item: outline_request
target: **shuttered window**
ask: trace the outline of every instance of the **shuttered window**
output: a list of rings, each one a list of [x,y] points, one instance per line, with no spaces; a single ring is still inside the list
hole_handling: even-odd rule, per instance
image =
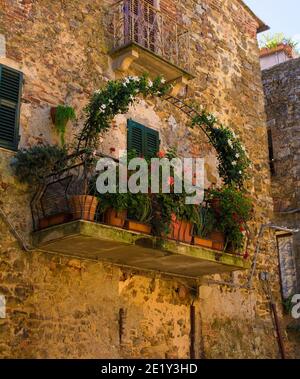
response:
[[[13,150],[17,150],[19,138],[19,124],[20,104],[22,84],[23,74],[8,67],[0,65],[0,147],[1,147]]]
[[[139,156],[142,156],[150,158],[155,156],[159,150],[159,143],[160,145],[159,137],[159,133],[156,131],[136,122],[132,120],[128,120],[128,141],[127,143],[128,151],[135,150]]]

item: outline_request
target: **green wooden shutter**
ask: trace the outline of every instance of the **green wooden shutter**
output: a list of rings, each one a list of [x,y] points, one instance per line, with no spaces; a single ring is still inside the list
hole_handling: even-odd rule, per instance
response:
[[[145,128],[145,140],[144,155],[149,158],[155,157],[157,154],[159,150],[159,134],[158,132],[154,130],[149,128]]]
[[[139,157],[140,156],[144,155],[144,126],[131,120],[128,120],[128,138],[127,145],[128,151],[133,150],[135,150]]]
[[[132,120],[128,120],[128,141],[127,143],[128,151],[135,150],[139,156],[151,157],[155,156],[159,149],[159,133],[156,131],[136,122]]]
[[[20,105],[22,82],[23,77],[21,73],[6,66],[0,65],[0,146],[8,149],[17,150],[19,138],[19,121]]]

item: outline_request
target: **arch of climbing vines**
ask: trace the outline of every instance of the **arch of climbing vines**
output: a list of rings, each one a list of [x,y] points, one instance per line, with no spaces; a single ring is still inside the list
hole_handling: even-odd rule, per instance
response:
[[[112,120],[119,114],[126,114],[131,106],[141,97],[155,96],[164,99],[170,99],[167,95],[171,87],[161,76],[152,81],[145,75],[138,77],[128,77],[124,79],[109,81],[106,86],[102,89],[95,91],[88,105],[85,110],[87,117],[83,128],[81,132],[77,137],[78,141],[77,149],[88,149],[90,152],[98,148],[99,134],[110,129]],[[199,107],[190,108],[191,128],[200,128],[207,136],[210,142],[217,152],[219,174],[225,184],[237,187],[242,188],[244,181],[247,177],[247,170],[251,164],[244,147],[233,131],[229,128],[221,124],[213,114],[207,112]]]

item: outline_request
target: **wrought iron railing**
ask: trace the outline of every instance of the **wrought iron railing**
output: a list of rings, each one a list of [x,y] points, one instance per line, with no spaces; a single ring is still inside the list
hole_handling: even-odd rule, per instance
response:
[[[97,222],[103,222],[103,216],[99,211],[97,201],[93,199],[98,195],[96,187],[95,177],[96,173],[96,158],[106,157],[100,154],[92,161],[86,157],[85,151],[80,153],[68,156],[65,162],[65,168],[57,170],[52,174],[44,178],[41,178],[41,182],[31,202],[31,209],[33,221],[33,228],[35,231],[59,224],[79,219]]]
[[[189,31],[165,12],[158,9],[145,0],[119,0],[113,7],[111,11],[111,26],[110,31],[112,35],[112,50],[116,51],[132,43],[137,44],[163,58],[169,62],[189,72],[191,71],[190,56],[190,38]]]

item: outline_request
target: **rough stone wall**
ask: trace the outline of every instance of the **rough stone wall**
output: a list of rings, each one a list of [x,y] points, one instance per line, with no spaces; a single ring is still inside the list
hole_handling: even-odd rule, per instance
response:
[[[189,357],[190,314],[191,295],[181,301],[176,291],[180,284],[176,278],[160,278],[154,274],[122,272],[120,268],[33,251],[25,252],[20,249],[8,228],[0,224],[0,292],[7,296],[7,318],[0,321],[0,356],[7,357]],[[6,57],[0,57],[0,62],[23,71],[25,78],[21,114],[21,148],[45,141],[58,144],[58,139],[51,124],[49,112],[50,107],[65,102],[77,108],[78,120],[68,130],[67,140],[71,142],[74,134],[82,125],[84,107],[94,90],[104,85],[107,80],[114,77],[108,52],[109,43],[104,25],[107,10],[113,1],[88,1],[26,1],[0,0],[0,33],[6,38]],[[252,238],[249,253],[253,256],[255,237],[261,224],[267,222],[272,214],[272,200],[270,196],[267,142],[256,34],[256,23],[237,0],[177,1],[171,2],[176,5],[177,16],[192,32],[192,59],[196,78],[192,81],[187,94],[188,99],[198,102],[234,129],[244,143],[253,162],[252,177],[246,186],[255,203],[255,217],[250,226]],[[267,299],[255,275],[253,290],[234,288],[201,282],[197,283],[183,283],[188,287],[195,286],[198,290],[194,303],[196,307],[196,352],[198,357],[273,357],[279,356]],[[187,128],[185,118],[171,107],[158,101],[146,100],[132,108],[127,116],[117,116],[110,134],[102,136],[102,151],[110,154],[112,146],[117,149],[126,146],[126,117],[130,117],[160,131],[163,147],[175,145],[181,154],[206,157],[206,183],[218,183],[215,154],[202,134]],[[31,227],[29,205],[30,193],[16,181],[8,165],[13,153],[0,150],[0,182],[1,206],[19,232],[28,240]],[[275,297],[279,300],[278,258],[271,235],[265,233],[257,269],[272,272],[272,287]],[[214,280],[232,280],[236,285],[245,283],[248,273],[238,273],[231,275],[215,275]],[[119,342],[119,309],[125,310],[124,336]]]
[[[272,177],[272,194],[274,199],[275,217],[277,222],[292,228],[299,229],[300,225],[299,217],[300,207],[300,102],[299,98],[300,88],[300,59],[298,58],[278,65],[268,70],[263,70],[263,81],[266,103],[266,108],[268,127],[271,133],[274,158],[274,174]],[[300,289],[299,285],[300,279],[300,233],[294,236],[294,251],[298,275],[298,292]]]

